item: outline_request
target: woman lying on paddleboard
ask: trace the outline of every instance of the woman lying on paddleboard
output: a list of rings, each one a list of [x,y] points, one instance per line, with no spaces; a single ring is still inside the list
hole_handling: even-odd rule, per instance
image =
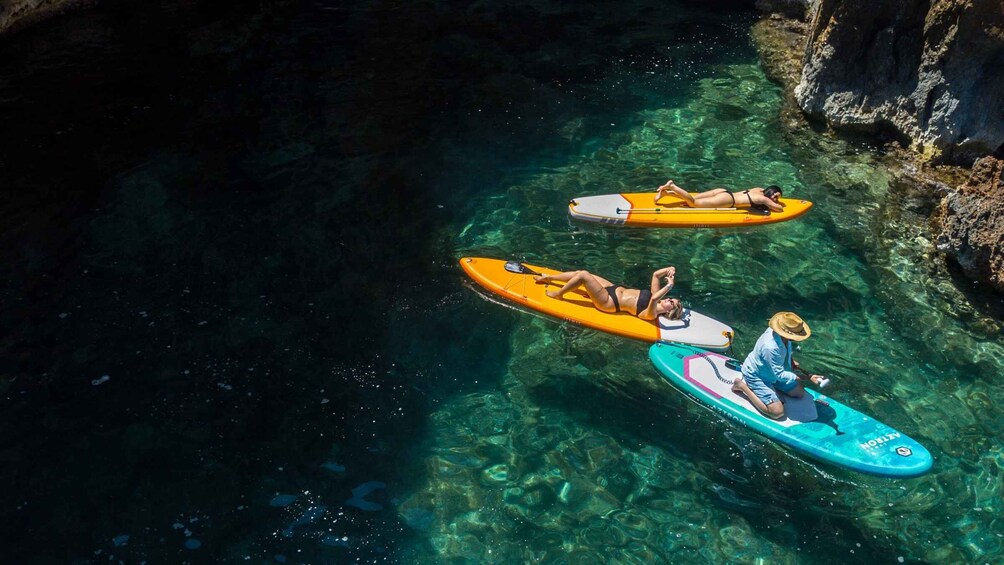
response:
[[[553,281],[566,283],[556,291],[547,290],[546,295],[559,300],[568,292],[580,286],[584,287],[596,308],[605,313],[626,312],[644,320],[654,320],[662,314],[673,320],[681,319],[683,309],[680,300],[673,298],[662,299],[673,286],[675,281],[675,267],[670,266],[653,272],[649,289],[634,289],[615,284],[604,278],[584,270],[573,271],[535,277],[535,281],[541,284],[547,284]],[[661,279],[666,280],[666,285],[660,288]]]
[[[773,185],[766,188],[755,187],[748,190],[733,193],[724,188],[718,188],[692,195],[684,189],[675,184],[673,180],[669,180],[657,189],[655,200],[656,204],[664,196],[671,193],[683,199],[690,207],[699,208],[731,208],[744,209],[756,206],[762,206],[772,211],[779,212],[783,211],[783,205],[779,203],[782,193],[780,187]]]

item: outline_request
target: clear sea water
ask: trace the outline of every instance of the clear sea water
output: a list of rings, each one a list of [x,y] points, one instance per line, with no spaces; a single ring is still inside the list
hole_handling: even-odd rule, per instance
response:
[[[0,469],[3,561],[14,563],[339,562],[470,563],[1000,563],[1004,558],[1002,510],[1004,363],[1000,300],[948,269],[933,248],[923,207],[891,187],[883,148],[781,122],[782,91],[764,77],[748,34],[756,15],[739,5],[671,2],[279,2],[247,8],[165,2],[154,8],[116,4],[52,21],[0,41],[0,305]],[[456,264],[463,254],[517,258],[557,267],[586,268],[628,285],[643,284],[652,269],[673,263],[679,271],[676,296],[737,328],[736,354],[744,354],[776,310],[797,310],[814,329],[799,355],[804,365],[834,377],[828,393],[922,441],[937,459],[932,474],[890,482],[808,461],[690,402],[657,376],[642,344],[542,318],[482,298]],[[652,189],[669,177],[686,187],[778,185],[817,206],[801,220],[751,230],[630,230],[571,223],[564,208],[571,196]]]

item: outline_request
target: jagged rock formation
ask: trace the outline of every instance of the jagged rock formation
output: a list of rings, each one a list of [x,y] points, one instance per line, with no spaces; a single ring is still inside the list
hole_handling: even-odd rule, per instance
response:
[[[95,0],[0,0],[0,34],[63,12],[73,7],[93,3]]]
[[[969,164],[974,158],[1004,151],[1004,32],[1004,4],[996,0],[819,0],[811,24],[800,83],[795,90],[796,99],[805,113],[824,120],[835,127],[868,132],[884,131],[895,134],[922,154],[937,161]]]
[[[986,157],[976,162],[970,179],[955,192],[943,199],[934,218],[941,226],[941,232],[938,238],[938,247],[959,264],[968,276],[987,282],[998,290],[1004,291],[1004,178],[1004,161],[991,157]]]
[[[781,14],[789,18],[795,18],[801,20],[805,20],[810,15],[818,0],[756,0],[755,5],[758,10],[765,13],[772,13]]]
[[[770,16],[762,19],[752,26],[751,33],[758,50],[763,69],[769,78],[785,87],[786,98],[793,100],[792,91],[800,80],[802,69],[802,58],[807,32],[807,24],[797,18],[779,15],[781,12],[772,12]],[[793,110],[798,111],[797,107]]]

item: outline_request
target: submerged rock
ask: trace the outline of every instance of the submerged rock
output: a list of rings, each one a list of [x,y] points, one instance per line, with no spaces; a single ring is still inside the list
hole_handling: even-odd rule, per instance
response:
[[[1004,92],[1004,74],[998,72],[1004,62],[1004,8],[993,0],[947,0],[933,3],[926,0],[820,0],[812,20],[800,83],[794,91],[801,110],[838,128],[872,133],[884,132],[893,134],[924,155],[940,161],[962,163],[1004,148],[1004,107],[999,103]]]
[[[935,215],[935,219],[942,229],[937,241],[938,248],[959,264],[968,276],[988,283],[997,290],[1004,291],[1004,181],[1004,161],[991,157],[986,157],[976,162],[970,179],[956,191],[943,199]]]
[[[901,210],[906,210],[926,217],[931,215],[942,199],[949,194],[960,179],[953,178],[947,173],[935,174],[915,163],[907,162],[898,168],[891,171],[889,185],[891,197],[888,202]],[[949,173],[956,173],[956,169],[951,169]]]

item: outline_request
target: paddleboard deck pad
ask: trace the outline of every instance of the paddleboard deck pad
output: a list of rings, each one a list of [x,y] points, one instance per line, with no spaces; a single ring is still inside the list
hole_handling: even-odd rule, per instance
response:
[[[545,291],[559,289],[562,283],[539,284],[534,281],[534,275],[511,272],[505,268],[507,261],[488,258],[465,257],[460,260],[460,264],[469,277],[487,290],[505,299],[550,316],[599,330],[635,339],[651,342],[669,342],[684,343],[711,350],[726,351],[731,344],[733,331],[731,327],[698,312],[685,308],[682,319],[673,321],[661,316],[655,321],[643,320],[626,312],[606,313],[596,309],[585,290],[580,288],[568,293],[561,300],[546,296]],[[523,263],[524,267],[541,274],[555,274],[561,271]]]
[[[804,200],[781,198],[780,203],[784,205],[784,211],[761,213],[747,208],[691,208],[680,197],[673,195],[662,196],[656,204],[654,192],[628,193],[578,197],[570,201],[568,209],[572,219],[622,226],[684,228],[735,227],[768,224],[790,220],[805,214],[812,206],[811,202]]]
[[[899,478],[919,476],[931,469],[934,460],[926,448],[905,434],[843,404],[809,389],[802,399],[785,398],[785,419],[773,420],[759,413],[745,397],[731,391],[732,382],[739,374],[739,363],[720,354],[673,344],[657,344],[650,347],[649,356],[658,371],[673,385],[702,404],[743,425],[816,459],[860,472],[879,476]]]

